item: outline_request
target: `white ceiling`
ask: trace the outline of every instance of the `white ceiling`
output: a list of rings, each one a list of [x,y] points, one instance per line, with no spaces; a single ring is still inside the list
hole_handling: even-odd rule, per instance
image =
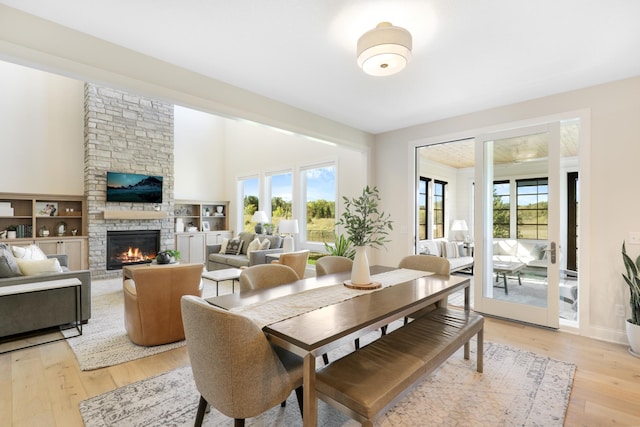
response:
[[[602,83],[640,75],[640,0],[233,0],[108,0],[0,0],[3,4],[293,106],[371,133],[378,133]],[[413,58],[407,69],[396,75],[387,77],[370,77],[357,68],[355,52],[358,37],[381,21],[389,21],[410,31],[413,36]]]

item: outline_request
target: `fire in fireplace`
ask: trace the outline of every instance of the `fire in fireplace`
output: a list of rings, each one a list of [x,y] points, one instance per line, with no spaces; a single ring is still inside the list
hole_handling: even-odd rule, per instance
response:
[[[129,231],[107,231],[107,270],[111,270],[120,269],[124,266],[133,264],[150,263],[156,256],[159,250],[160,234],[160,230],[133,230]]]

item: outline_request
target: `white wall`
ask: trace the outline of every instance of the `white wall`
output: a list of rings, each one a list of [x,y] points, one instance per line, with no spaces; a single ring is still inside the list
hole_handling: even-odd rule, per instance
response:
[[[581,230],[581,285],[590,292],[582,298],[581,315],[586,322],[580,332],[585,335],[610,340],[624,341],[624,319],[613,315],[615,303],[628,307],[628,292],[621,278],[623,267],[620,252],[622,241],[627,238],[628,232],[640,230],[637,163],[640,158],[640,77],[620,81],[458,117],[378,135],[376,139],[376,164],[377,181],[384,198],[384,208],[390,210],[395,218],[410,218],[411,201],[409,188],[413,179],[410,159],[415,141],[440,138],[444,141],[477,135],[483,129],[493,128],[498,124],[528,120],[583,109],[590,109],[590,123],[584,123],[583,131],[590,140],[590,152],[582,154],[581,161],[590,162],[590,176],[581,175],[581,186],[591,182],[589,194],[591,209],[582,217]],[[388,264],[397,263],[401,257],[411,251],[411,237],[399,230],[394,232],[392,244],[384,260]],[[636,256],[640,251],[640,246],[631,246],[627,249]],[[398,165],[390,169],[389,164]]]
[[[84,95],[83,82],[0,61],[0,141],[2,165],[0,167],[0,191],[5,192],[36,193],[84,195]]]

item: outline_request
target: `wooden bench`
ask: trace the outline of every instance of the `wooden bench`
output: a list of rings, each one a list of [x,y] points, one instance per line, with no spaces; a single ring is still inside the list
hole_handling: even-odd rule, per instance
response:
[[[370,344],[318,370],[316,388],[320,398],[360,422],[365,426],[372,426],[375,419],[397,403],[416,384],[420,382],[457,351],[460,347],[464,346],[464,358],[469,360],[469,340],[477,333],[477,372],[483,372],[483,330],[484,318],[480,315],[466,311],[444,308],[439,308],[384,336]]]

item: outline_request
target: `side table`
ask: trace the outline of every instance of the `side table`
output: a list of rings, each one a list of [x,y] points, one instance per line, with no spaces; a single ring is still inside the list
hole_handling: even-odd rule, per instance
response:
[[[234,287],[236,282],[239,278],[242,271],[241,269],[233,268],[229,268],[227,269],[222,269],[202,272],[202,278],[216,282],[216,296],[220,295],[219,294],[219,282],[228,280],[232,280],[232,294],[235,290]]]

